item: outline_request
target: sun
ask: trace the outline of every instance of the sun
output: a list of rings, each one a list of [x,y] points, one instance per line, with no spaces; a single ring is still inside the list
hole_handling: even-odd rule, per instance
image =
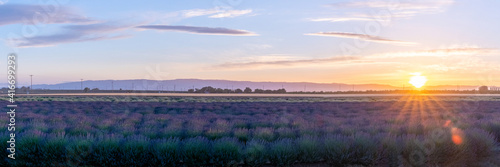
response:
[[[415,72],[417,73],[411,73],[411,75],[413,75],[410,79],[409,83],[416,87],[416,88],[420,88],[425,85],[426,81],[427,83],[427,78],[425,76],[421,76],[421,73]]]

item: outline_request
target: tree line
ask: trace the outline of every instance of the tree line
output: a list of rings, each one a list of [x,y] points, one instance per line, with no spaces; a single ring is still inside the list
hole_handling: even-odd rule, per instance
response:
[[[216,88],[209,86],[198,89],[199,88],[194,89],[189,89],[188,92],[191,93],[286,93],[286,91],[284,88],[275,90],[265,89],[267,90],[262,89],[258,89],[252,90],[251,88],[247,87],[244,89],[243,90],[238,88],[239,89],[228,89]]]

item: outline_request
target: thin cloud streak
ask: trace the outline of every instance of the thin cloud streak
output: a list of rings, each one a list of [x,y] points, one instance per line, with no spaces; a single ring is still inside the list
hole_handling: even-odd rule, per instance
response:
[[[254,36],[259,35],[250,31],[233,29],[223,28],[200,27],[194,26],[184,26],[162,25],[141,25],[143,26],[138,26],[135,28],[146,29],[164,31],[174,31],[192,33],[197,34],[218,35],[222,35],[241,36]]]
[[[369,18],[353,17],[338,17],[336,18],[320,18],[312,19],[308,19],[309,21],[318,22],[325,22],[323,21],[332,22],[337,22],[354,21],[367,21],[374,20]]]
[[[469,47],[466,47],[462,48],[452,48],[442,49],[438,49],[423,51],[422,52],[434,53],[438,53],[455,54],[470,54],[487,53],[491,53],[497,51],[498,51],[498,49],[492,48],[487,48]]]
[[[48,47],[55,46],[60,44],[71,43],[80,42],[93,41],[108,40],[117,39],[121,39],[131,37],[127,35],[108,36],[104,35],[101,35],[87,36],[80,34],[54,34],[56,35],[39,36],[28,38],[24,40],[17,40],[18,44],[17,47],[21,48],[36,47]]]
[[[313,19],[308,19],[311,21],[326,21],[330,22],[349,21],[366,21],[377,20],[386,21],[390,20],[394,18],[408,18],[413,17],[417,15],[424,14],[435,14],[444,12],[446,8],[454,4],[456,2],[453,0],[443,0],[437,1],[433,0],[409,1],[397,1],[393,2],[387,1],[373,1],[365,1],[343,2],[326,5],[324,6],[331,7],[338,9],[342,9],[346,8],[353,9],[357,8],[364,9],[368,8],[380,11],[388,11],[385,15],[381,15],[375,14],[368,15],[363,13],[351,13],[347,15],[332,17],[325,17]]]
[[[248,14],[252,13],[252,11],[251,9],[241,10],[227,10],[223,8],[214,8],[212,9],[194,9],[181,11],[183,17],[188,18],[192,17],[196,17],[210,15],[209,18],[232,18]]]
[[[432,0],[410,1],[400,1],[396,2],[386,1],[375,1],[371,0],[369,1],[365,0],[367,1],[360,1],[348,2],[334,3],[327,6],[338,7],[361,8],[386,8],[394,10],[438,10],[444,6],[452,5],[455,1],[453,0],[442,0],[438,1]]]
[[[130,37],[129,35],[116,35],[110,34],[128,29],[135,26],[134,24],[125,25],[114,23],[98,23],[96,24],[78,25],[74,25],[64,26],[62,32],[57,34],[36,36],[27,38],[21,38],[13,39],[10,42],[14,43],[14,45],[21,48],[34,47],[44,47],[55,46],[60,44],[90,41],[108,40],[115,39],[120,39]]]
[[[412,45],[417,45],[417,43],[411,42],[401,41],[388,39],[376,36],[374,36],[363,34],[350,33],[342,32],[320,32],[318,33],[312,33],[306,34],[304,35],[321,36],[335,37],[346,38],[360,39],[362,40],[380,43],[385,43],[397,45],[407,45],[405,46]]]
[[[229,63],[225,63],[216,65],[211,67],[211,69],[243,69],[259,67],[264,66],[295,66],[299,65],[316,64],[320,64],[338,62],[343,62],[356,61],[360,58],[359,57],[351,56],[345,56],[341,57],[337,57],[325,58],[313,59],[291,60],[266,61],[255,61],[249,62]]]
[[[336,22],[357,21],[369,21],[388,22],[395,18],[408,18],[416,15],[419,12],[411,11],[405,11],[403,12],[399,11],[401,12],[396,12],[380,14],[364,14],[360,13],[356,14],[351,14],[347,16],[327,17],[311,19],[307,19],[310,21],[317,22]]]
[[[0,26],[4,25],[15,24],[53,24],[76,23],[94,23],[95,21],[74,12],[69,8],[61,6],[54,8],[53,6],[39,5],[32,5],[10,4],[0,5]]]
[[[465,56],[486,55],[497,54],[499,50],[494,48],[490,48],[468,47],[461,47],[459,48],[447,48],[441,49],[423,50],[419,51],[403,52],[388,53],[380,54],[369,56],[366,58],[394,58],[415,57],[436,57],[457,56]]]
[[[214,14],[218,12],[218,10],[214,9],[192,9],[190,10],[185,10],[181,11],[183,17],[187,18],[194,17],[209,15]]]
[[[208,17],[210,18],[231,18],[239,16],[248,14],[252,12],[252,10],[230,10],[223,12],[218,12],[220,13],[210,16]]]

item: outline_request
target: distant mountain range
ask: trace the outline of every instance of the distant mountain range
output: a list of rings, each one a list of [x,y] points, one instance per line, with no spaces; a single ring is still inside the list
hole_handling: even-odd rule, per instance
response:
[[[138,80],[85,80],[82,82],[70,82],[55,84],[43,84],[33,85],[33,89],[50,89],[79,90],[83,87],[96,88],[103,90],[117,90],[121,89],[126,90],[153,90],[176,91],[186,91],[192,88],[201,88],[207,86],[211,86],[216,88],[233,89],[250,87],[252,89],[269,89],[274,90],[284,88],[288,91],[345,91],[384,90],[402,90],[404,87],[397,87],[389,85],[375,84],[355,84],[333,83],[292,82],[261,82],[241,81],[219,80],[184,79],[166,80],[150,80],[140,79]],[[428,86],[423,89],[432,90],[457,90],[458,88],[461,90],[466,90],[477,89],[478,86],[463,86],[458,87],[455,85],[443,85],[441,86]],[[410,85],[404,89],[413,89]]]

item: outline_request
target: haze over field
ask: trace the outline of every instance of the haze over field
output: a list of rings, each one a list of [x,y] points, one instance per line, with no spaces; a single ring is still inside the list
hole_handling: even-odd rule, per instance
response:
[[[500,39],[498,35],[500,14],[497,8],[500,2],[491,0],[475,1],[454,0],[382,1],[350,1],[346,0],[332,1],[232,1],[222,0],[204,1],[198,0],[187,3],[179,1],[120,2],[108,1],[95,5],[88,1],[64,1],[46,4],[14,1],[0,1],[0,37],[4,39],[0,46],[0,55],[6,55],[13,52],[18,53],[18,82],[22,85],[28,85],[33,74],[33,84],[52,84],[85,80],[121,80],[136,79],[169,80],[188,78],[264,82],[298,82],[388,85],[401,88],[417,72],[426,77],[426,86],[447,85],[500,85],[500,80],[496,77],[500,72]],[[0,68],[5,68],[6,64],[2,62]],[[5,71],[1,71],[0,75],[6,75]]]

